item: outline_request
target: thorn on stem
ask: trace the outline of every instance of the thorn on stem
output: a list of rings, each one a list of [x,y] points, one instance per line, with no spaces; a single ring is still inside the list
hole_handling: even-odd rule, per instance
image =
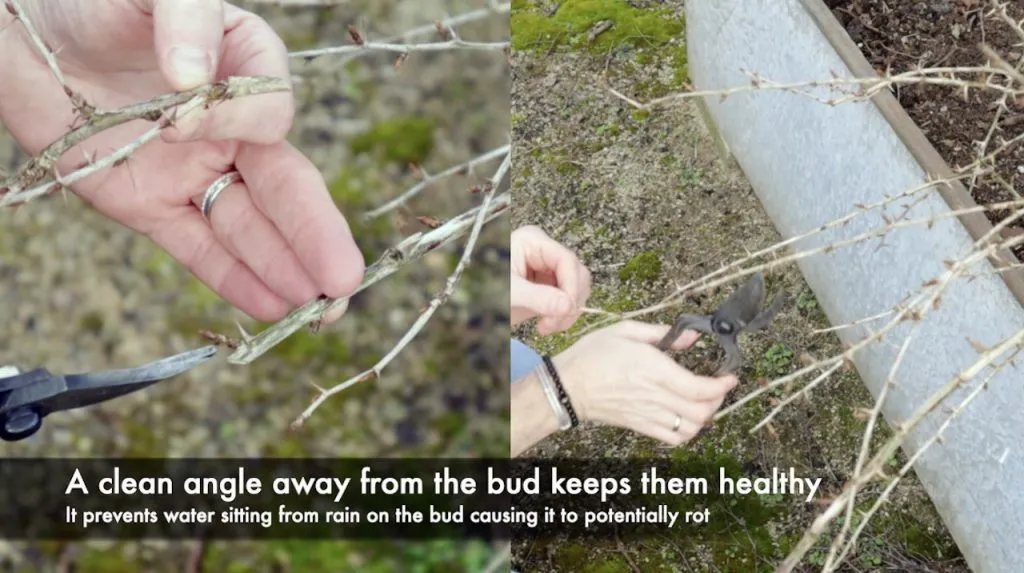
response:
[[[436,229],[442,225],[442,221],[436,217],[428,216],[418,216],[417,219],[420,223],[427,227],[431,229]]]
[[[365,44],[365,39],[361,32],[353,25],[348,25],[347,29],[351,39],[358,45],[361,45]]]
[[[435,27],[439,37],[445,41],[452,41],[454,38],[454,34],[452,30],[441,21],[435,21]]]
[[[245,329],[236,319],[235,324],[242,338],[240,339],[245,343],[250,342],[253,338],[253,336],[245,330]]]

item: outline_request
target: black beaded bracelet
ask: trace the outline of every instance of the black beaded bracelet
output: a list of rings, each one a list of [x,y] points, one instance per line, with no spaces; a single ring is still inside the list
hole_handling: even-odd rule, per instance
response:
[[[571,427],[576,428],[579,423],[578,417],[572,405],[571,400],[566,392],[552,361],[550,356],[544,355],[542,359],[555,385],[559,402],[564,406],[571,420]]]

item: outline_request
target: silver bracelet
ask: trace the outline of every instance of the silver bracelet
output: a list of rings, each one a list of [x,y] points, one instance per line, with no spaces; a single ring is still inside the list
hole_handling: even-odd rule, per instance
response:
[[[551,407],[555,414],[561,430],[566,430],[572,427],[571,418],[558,398],[554,383],[549,374],[545,365],[542,363],[535,368],[535,371]]]

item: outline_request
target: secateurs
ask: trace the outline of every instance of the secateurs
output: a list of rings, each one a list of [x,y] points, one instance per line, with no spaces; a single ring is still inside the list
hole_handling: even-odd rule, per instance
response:
[[[160,381],[180,374],[208,360],[216,354],[217,347],[211,345],[172,356],[135,368],[66,375],[53,374],[44,368],[38,368],[25,372],[7,376],[0,375],[0,440],[15,441],[29,437],[39,430],[45,417],[54,412],[79,408],[103,402],[138,391]]]
[[[746,284],[734,291],[720,307],[710,314],[683,314],[658,344],[659,350],[666,351],[687,328],[717,335],[718,344],[725,350],[725,359],[715,375],[735,372],[743,363],[743,358],[738,345],[738,336],[740,332],[752,332],[762,329],[768,325],[781,308],[785,301],[785,292],[779,292],[767,309],[759,311],[765,300],[764,279],[762,273],[757,273]]]

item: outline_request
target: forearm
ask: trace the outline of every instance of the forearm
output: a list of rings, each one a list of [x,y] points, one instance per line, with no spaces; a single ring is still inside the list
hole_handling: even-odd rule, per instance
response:
[[[511,457],[517,457],[522,453],[555,432],[559,429],[558,422],[536,374],[533,372],[514,383],[511,390]]]

